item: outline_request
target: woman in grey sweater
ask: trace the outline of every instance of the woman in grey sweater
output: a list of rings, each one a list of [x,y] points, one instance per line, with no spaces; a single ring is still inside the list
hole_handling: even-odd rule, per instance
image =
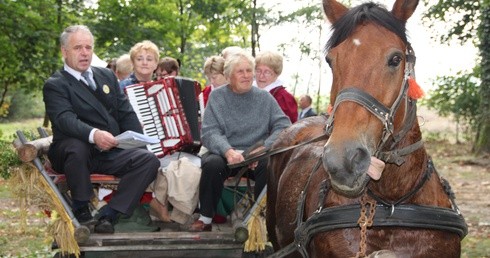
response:
[[[243,152],[259,141],[263,141],[265,145],[260,148],[266,148],[270,147],[281,131],[291,125],[289,119],[283,112],[273,97],[268,92],[252,86],[254,75],[254,58],[245,52],[240,52],[234,54],[226,59],[224,69],[225,76],[230,83],[213,91],[210,96],[204,114],[202,128],[202,144],[208,149],[208,153],[204,154],[201,162],[202,171],[200,183],[200,217],[190,227],[189,231],[212,231],[211,221],[216,212],[219,199],[222,193],[224,181],[229,177],[234,175],[242,168],[230,169],[228,165],[244,161]],[[255,180],[254,194],[256,199],[265,186],[267,179],[267,158],[249,165],[251,178]]]

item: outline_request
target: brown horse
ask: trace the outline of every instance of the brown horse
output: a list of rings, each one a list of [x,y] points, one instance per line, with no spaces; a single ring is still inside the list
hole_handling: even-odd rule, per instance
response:
[[[312,143],[271,156],[270,165],[271,170],[267,192],[267,225],[269,237],[276,252],[273,256],[350,257],[384,253],[391,257],[460,257],[461,239],[467,234],[467,227],[455,204],[449,185],[437,173],[423,145],[416,115],[416,100],[409,93],[409,88],[414,87],[414,69],[415,56],[407,40],[405,24],[417,7],[419,0],[396,0],[391,12],[374,3],[366,3],[350,9],[334,0],[323,0],[323,9],[328,19],[333,25],[333,33],[326,46],[326,59],[332,70],[333,78],[331,93],[332,112],[328,115],[301,120],[283,132],[274,145],[273,149],[287,148],[303,142],[312,141]],[[311,141],[324,135],[322,139]]]

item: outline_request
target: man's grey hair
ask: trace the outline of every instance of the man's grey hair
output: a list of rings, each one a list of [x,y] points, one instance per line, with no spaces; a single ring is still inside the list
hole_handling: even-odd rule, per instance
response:
[[[84,25],[73,25],[68,27],[61,33],[60,38],[60,45],[62,46],[66,46],[70,34],[74,33],[78,31],[82,31],[86,32],[90,34],[92,38],[92,43],[93,45],[94,41],[93,35],[88,27]]]

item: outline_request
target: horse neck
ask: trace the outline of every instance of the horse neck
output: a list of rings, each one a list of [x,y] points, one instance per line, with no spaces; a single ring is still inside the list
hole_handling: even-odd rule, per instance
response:
[[[376,195],[386,200],[395,201],[407,194],[419,184],[427,170],[428,156],[424,146],[405,156],[405,162],[399,166],[395,164],[387,164],[379,181],[371,181],[368,187]],[[422,136],[417,119],[415,119],[411,128],[395,147],[395,149],[400,149],[411,145],[420,140]]]

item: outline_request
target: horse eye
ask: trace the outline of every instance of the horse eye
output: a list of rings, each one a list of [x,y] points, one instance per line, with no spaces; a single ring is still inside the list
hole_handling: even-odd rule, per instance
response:
[[[331,59],[327,56],[326,55],[325,60],[330,67],[331,67]]]
[[[389,60],[388,65],[392,67],[396,67],[399,66],[403,59],[400,55],[395,55]]]

